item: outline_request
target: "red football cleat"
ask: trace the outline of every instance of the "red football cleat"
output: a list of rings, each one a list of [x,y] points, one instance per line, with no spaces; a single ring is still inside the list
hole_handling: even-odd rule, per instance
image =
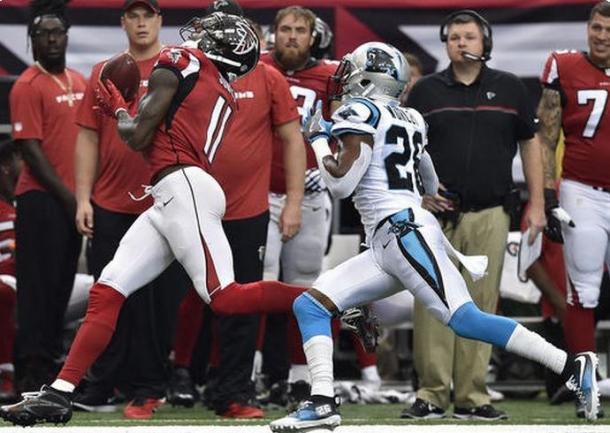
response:
[[[227,410],[221,414],[222,417],[229,418],[251,419],[254,418],[264,418],[264,411],[256,406],[235,402],[230,404]]]
[[[123,413],[123,417],[127,419],[152,419],[154,413],[158,408],[164,404],[165,400],[163,399],[144,399],[136,398],[130,402],[124,409]]]

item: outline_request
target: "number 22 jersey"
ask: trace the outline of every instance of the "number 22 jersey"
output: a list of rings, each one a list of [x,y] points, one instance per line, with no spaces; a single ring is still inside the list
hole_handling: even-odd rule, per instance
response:
[[[593,186],[610,188],[610,110],[608,96],[610,89],[610,68],[601,68],[593,65],[585,53],[565,50],[553,52],[548,58],[543,71],[541,81],[544,86],[560,92],[562,105],[562,126],[565,138],[565,152],[563,162],[563,177]]]
[[[420,206],[423,187],[418,168],[421,155],[427,143],[427,133],[425,121],[419,112],[410,108],[399,107],[397,99],[389,102],[357,97],[345,101],[332,115],[333,124],[331,133],[338,138],[347,133],[373,135],[374,141],[370,165],[353,193],[353,201],[359,213],[369,240],[379,221],[386,217],[406,208]]]

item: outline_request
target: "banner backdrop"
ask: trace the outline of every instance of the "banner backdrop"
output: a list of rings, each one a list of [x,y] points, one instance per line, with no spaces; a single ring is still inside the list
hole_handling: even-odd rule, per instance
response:
[[[302,0],[295,3],[309,7],[332,27],[335,33],[335,57],[339,57],[364,42],[375,40],[388,42],[405,51],[409,51],[421,57],[426,73],[445,67],[447,63],[443,45],[439,39],[439,25],[445,16],[459,8],[474,8],[492,23],[494,47],[489,65],[512,72],[522,77],[537,77],[549,52],[556,49],[586,49],[586,22],[593,0],[534,0],[520,1],[498,0],[475,0],[459,2],[446,0],[346,0],[342,1],[322,0]],[[88,75],[93,64],[123,50],[126,45],[125,37],[120,27],[120,20],[122,0],[72,0],[68,14],[71,24],[68,57],[68,64]],[[17,75],[32,61],[26,37],[26,25],[28,18],[27,0],[0,0],[0,75]],[[193,16],[202,14],[209,1],[191,0],[160,0],[164,21],[161,39],[166,44],[179,43],[178,28]],[[293,2],[270,0],[241,0],[246,15],[259,22],[265,29],[269,28],[278,9]]]

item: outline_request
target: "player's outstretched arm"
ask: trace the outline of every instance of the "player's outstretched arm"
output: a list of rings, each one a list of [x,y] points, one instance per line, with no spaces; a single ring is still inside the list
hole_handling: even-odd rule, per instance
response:
[[[138,151],[143,150],[151,144],[156,130],[158,126],[166,114],[170,106],[179,84],[179,80],[174,73],[168,70],[160,68],[153,71],[150,77],[148,91],[140,102],[137,113],[135,117],[131,117],[126,110],[121,110],[117,113],[118,125],[118,131],[122,139],[134,150]]]

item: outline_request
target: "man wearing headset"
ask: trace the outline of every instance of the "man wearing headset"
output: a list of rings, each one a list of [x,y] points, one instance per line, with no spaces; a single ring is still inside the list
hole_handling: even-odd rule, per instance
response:
[[[512,74],[487,67],[492,48],[492,28],[483,17],[471,10],[461,10],[447,16],[440,30],[440,40],[445,43],[450,65],[444,70],[420,79],[408,94],[407,105],[421,112],[429,126],[428,147],[441,183],[438,195],[424,197],[423,206],[438,216],[445,233],[455,248],[466,254],[486,254],[489,258],[488,276],[474,283],[466,272],[462,272],[474,301],[483,311],[495,312],[499,291],[499,284],[510,219],[506,211],[510,204],[512,180],[511,171],[512,160],[518,147],[520,151],[528,187],[531,210],[528,221],[531,242],[546,224],[543,195],[543,180],[540,142],[534,139],[535,115],[522,82]],[[419,419],[442,418],[449,404],[451,382],[455,392],[454,418],[491,420],[506,419],[507,415],[491,406],[486,387],[486,374],[491,352],[491,345],[466,340],[456,336],[438,322],[416,301],[414,316],[414,343],[415,365],[421,382],[415,403],[402,413],[401,417]]]

